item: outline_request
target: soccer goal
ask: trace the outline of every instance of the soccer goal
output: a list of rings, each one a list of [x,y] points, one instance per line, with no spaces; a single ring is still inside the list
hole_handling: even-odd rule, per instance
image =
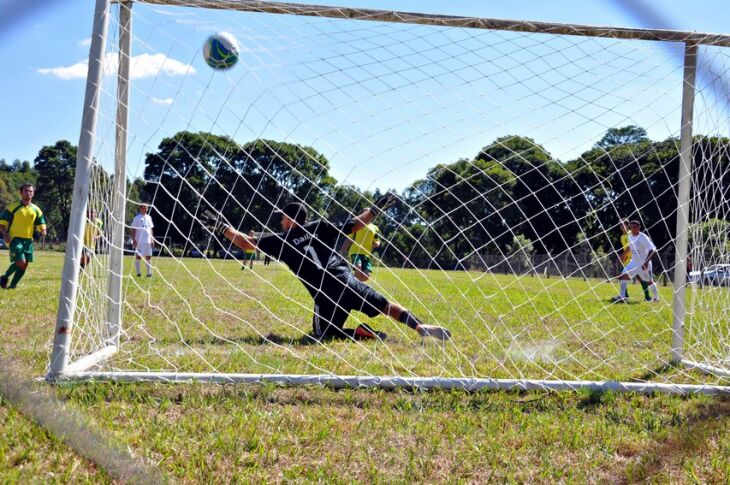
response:
[[[49,379],[109,379],[127,381],[267,382],[352,387],[551,389],[606,389],[641,392],[724,393],[730,392],[730,36],[500,20],[244,0],[96,1],[73,202],[56,327],[48,370]],[[425,321],[451,330],[451,340],[426,339],[394,320],[351,312],[346,328],[365,323],[388,336],[384,339],[314,339],[314,302],[293,269],[262,254],[249,255],[203,223],[204,210],[259,239],[282,231],[276,210],[293,201],[305,204],[310,218],[342,222],[361,213],[386,191],[397,193],[397,202],[375,220],[380,246],[368,253],[372,266],[368,286]],[[626,257],[621,227],[625,220],[638,222],[655,247],[646,294],[638,281],[630,281],[625,297],[614,303]],[[148,204],[156,245],[150,277],[136,277],[131,223],[141,204]],[[238,61],[229,69],[213,69],[204,62],[203,43],[217,32],[227,32],[239,45]],[[332,250],[350,262],[344,233]],[[92,254],[81,269],[81,253]]]

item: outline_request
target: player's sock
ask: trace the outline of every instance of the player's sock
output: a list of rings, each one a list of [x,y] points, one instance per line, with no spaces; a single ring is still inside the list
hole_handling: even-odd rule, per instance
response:
[[[4,275],[7,279],[8,278],[19,269],[17,265],[15,263],[11,263],[11,264],[6,271]]]
[[[620,289],[619,295],[623,298],[628,298],[627,291],[629,281],[627,280],[621,280],[619,281]]]
[[[415,330],[417,326],[424,324],[419,319],[409,312],[410,311],[404,310],[400,315],[398,319],[401,322],[406,324],[410,328]]]
[[[658,301],[659,300],[659,296],[658,289],[656,283],[653,283],[650,287],[652,292],[654,296],[654,300]]]
[[[139,259],[135,259],[135,267],[137,276],[141,276],[140,261]]]
[[[15,272],[12,280],[10,283],[9,288],[14,288],[18,285],[17,284],[25,274],[25,270],[20,269],[18,268]]]
[[[145,263],[147,271],[147,276],[152,276],[152,269],[151,262],[145,259]]]
[[[651,298],[649,292],[649,285],[647,282],[641,281],[641,284],[644,294],[646,300],[650,300]]]

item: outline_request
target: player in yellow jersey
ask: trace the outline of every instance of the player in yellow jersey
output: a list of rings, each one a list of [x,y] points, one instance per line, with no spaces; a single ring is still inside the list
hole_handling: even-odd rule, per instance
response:
[[[356,278],[360,281],[365,282],[369,280],[372,270],[372,250],[380,246],[380,241],[378,237],[379,228],[374,223],[369,223],[364,228],[357,232],[348,236],[352,242],[348,250],[348,258],[353,265]]]
[[[619,224],[620,229],[622,233],[620,237],[620,242],[622,247],[622,251],[620,257],[621,262],[624,267],[630,262],[631,258],[631,251],[629,243],[628,230],[628,221],[622,220]],[[626,297],[628,300],[628,290],[626,290]]]
[[[89,263],[95,251],[96,243],[101,236],[103,225],[102,220],[97,218],[97,214],[95,209],[92,208],[87,211],[87,217],[84,235],[84,245],[80,262],[81,268],[85,268]]]
[[[33,261],[33,236],[35,231],[40,232],[42,236],[46,236],[46,221],[41,209],[32,202],[35,192],[35,187],[29,183],[25,183],[20,188],[21,200],[10,204],[0,215],[0,234],[8,245],[11,263],[6,272],[0,276],[0,288],[13,290],[24,275],[29,263]],[[12,281],[8,283],[12,275]]]
[[[242,268],[243,271],[246,267],[246,261],[249,261],[249,268],[253,270],[253,263],[256,258],[256,250],[252,248],[247,248],[249,249],[244,249],[244,254]],[[252,240],[256,241],[255,233],[252,229],[248,232],[248,236],[253,239]]]

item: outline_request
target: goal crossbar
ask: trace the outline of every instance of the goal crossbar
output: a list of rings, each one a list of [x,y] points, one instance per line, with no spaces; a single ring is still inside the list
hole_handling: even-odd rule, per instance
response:
[[[177,0],[134,0],[138,3],[171,6],[181,6],[251,12],[319,17],[438,26],[534,33],[543,33],[592,37],[604,37],[622,39],[685,42],[726,47],[730,46],[730,35],[702,33],[662,29],[646,29],[611,27],[531,21],[525,21],[433,14],[426,14],[397,11],[316,5],[282,2],[268,2],[252,0],[188,0],[184,5]],[[118,4],[126,2],[117,0]]]

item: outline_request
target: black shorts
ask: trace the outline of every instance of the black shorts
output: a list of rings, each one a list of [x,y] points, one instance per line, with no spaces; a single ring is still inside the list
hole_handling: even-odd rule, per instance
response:
[[[388,303],[387,299],[367,285],[355,279],[352,275],[348,274],[339,277],[336,282],[332,282],[324,287],[314,298],[315,302],[313,321],[313,334],[319,338],[327,338],[341,336],[346,336],[342,329],[349,315],[352,310],[360,311],[370,317],[375,317],[383,313]]]

